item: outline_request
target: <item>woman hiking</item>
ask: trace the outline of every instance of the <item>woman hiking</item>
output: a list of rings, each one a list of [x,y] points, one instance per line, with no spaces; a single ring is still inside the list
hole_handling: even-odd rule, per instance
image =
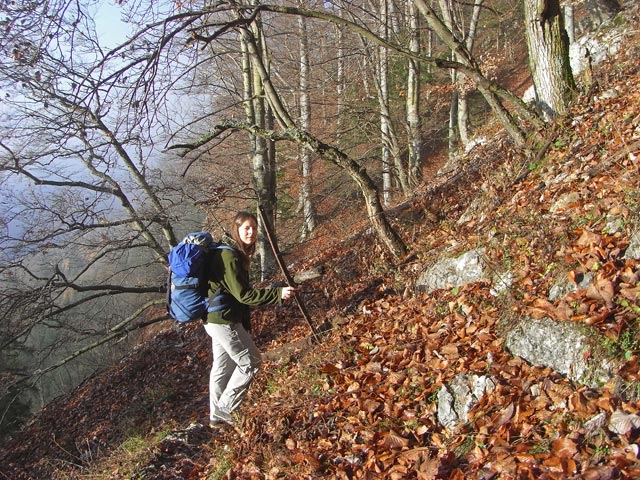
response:
[[[210,425],[214,426],[223,423],[233,424],[232,412],[240,405],[261,363],[261,355],[250,334],[250,307],[259,305],[278,304],[292,297],[295,289],[291,287],[265,288],[253,288],[249,281],[249,270],[250,260],[255,251],[255,245],[257,238],[257,220],[255,215],[243,211],[236,214],[229,234],[222,235],[223,248],[218,248],[212,256],[209,280],[209,288],[213,295],[214,311],[208,313],[205,329],[212,340],[213,363],[210,374]]]

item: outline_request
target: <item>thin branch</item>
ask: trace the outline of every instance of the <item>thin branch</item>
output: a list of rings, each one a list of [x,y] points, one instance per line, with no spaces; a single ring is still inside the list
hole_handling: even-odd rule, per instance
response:
[[[39,377],[64,365],[85,353],[94,349],[114,339],[121,337],[134,331],[168,319],[168,315],[153,318],[133,325],[128,325],[134,320],[142,314],[147,308],[164,303],[164,300],[155,300],[144,304],[131,315],[111,329],[109,334],[99,339],[94,342],[79,349],[56,363],[49,366],[44,369],[39,369],[33,372],[30,376],[19,379],[12,385],[17,385],[35,377]]]

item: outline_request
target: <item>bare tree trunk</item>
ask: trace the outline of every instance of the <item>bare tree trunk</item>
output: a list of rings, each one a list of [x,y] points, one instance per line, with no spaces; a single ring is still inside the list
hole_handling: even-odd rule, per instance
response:
[[[452,104],[450,109],[449,142],[449,150],[451,154],[456,150],[458,136],[463,146],[467,146],[470,140],[468,99],[468,92],[465,84],[466,76],[462,73],[452,69],[451,76],[455,90],[452,95]],[[485,0],[475,0],[468,28],[466,32],[463,26],[465,22],[460,12],[456,17],[451,0],[439,0],[440,7],[446,27],[463,42],[467,51],[472,52],[482,4]],[[454,49],[452,52],[453,60],[458,61],[465,60]]]
[[[466,76],[462,72],[458,80],[459,89],[458,108],[458,130],[462,144],[466,147],[470,141],[469,114],[468,90],[465,84]],[[465,39],[465,44],[469,52],[472,52],[475,42],[477,28],[479,21],[482,5],[485,0],[475,0],[470,22]]]
[[[575,89],[575,85],[569,62],[568,36],[564,28],[564,23],[559,0],[524,0],[525,30],[529,53],[529,60],[536,96],[537,105],[545,118],[550,119],[565,113]]]
[[[432,29],[428,27],[427,32],[427,54],[429,57],[433,57],[434,47],[434,33]],[[429,63],[427,65],[427,71],[429,74],[433,73],[433,64]],[[415,6],[415,1],[414,4]]]
[[[375,83],[377,91],[380,111],[380,127],[382,139],[382,148],[381,155],[383,174],[383,200],[386,206],[391,203],[393,180],[395,176],[404,195],[408,193],[408,184],[406,170],[401,162],[399,144],[391,116],[389,92],[389,50],[384,46],[379,46],[378,51],[378,65]],[[389,0],[381,0],[379,8],[380,15],[379,37],[388,40],[392,22],[390,13]]]
[[[336,76],[336,94],[337,98],[336,103],[337,107],[336,138],[337,145],[340,146],[343,127],[344,94],[345,90],[345,64],[344,27],[337,25],[338,47],[337,69]]]
[[[310,72],[308,39],[306,21],[305,17],[300,16],[298,20],[300,48],[299,81],[300,115],[300,124],[302,129],[308,131],[310,127],[311,116],[309,92],[309,80]],[[302,147],[300,153],[300,157],[302,176],[300,191],[300,204],[303,215],[303,222],[301,230],[301,239],[305,239],[312,233],[315,228],[315,211],[312,199],[312,153],[308,148]]]
[[[419,185],[422,180],[421,149],[422,143],[420,115],[420,101],[421,97],[420,92],[420,64],[413,59],[408,59],[407,93],[406,105],[407,115],[408,145],[408,187],[414,187]],[[417,10],[412,0],[408,0],[407,4],[408,14],[408,23],[410,39],[409,49],[416,57],[420,52],[420,38],[419,19]]]
[[[449,157],[453,157],[457,149],[458,131],[457,127],[458,125],[458,106],[459,92],[454,89],[451,93],[451,97],[449,113],[448,136],[448,151]],[[452,83],[455,83],[456,71],[451,71]]]
[[[251,135],[251,158],[253,169],[253,177],[254,187],[256,191],[258,204],[262,206],[272,225],[275,225],[275,173],[274,162],[275,150],[268,140],[262,137]],[[269,128],[270,124],[267,106],[264,100],[264,93],[260,76],[252,63],[252,57],[249,53],[247,44],[243,40],[242,44],[243,58],[243,73],[245,104],[245,110],[248,123],[264,129]],[[275,258],[265,235],[259,235],[256,250],[260,259],[260,271],[263,279],[270,275],[275,269]],[[256,21],[253,26],[255,35],[261,38],[260,24]],[[264,227],[259,221],[260,232]],[[259,54],[265,54],[262,49]]]
[[[563,6],[564,19],[565,23],[565,29],[566,29],[569,41],[569,46],[575,42],[575,33],[574,10],[574,6],[568,2],[567,4]]]
[[[379,46],[375,81],[377,86],[380,110],[380,128],[382,141],[381,150],[382,174],[382,193],[383,203],[388,206],[391,202],[392,190],[391,142],[391,131],[392,127],[388,109],[389,94],[388,87],[388,54],[387,49],[383,46]],[[379,11],[380,17],[379,36],[385,40],[388,38],[388,25],[387,0],[380,0]]]
[[[451,158],[454,155],[457,147],[458,135],[457,124],[458,126],[458,107],[459,93],[456,87],[458,74],[455,69],[450,69],[451,82],[454,88],[451,94],[451,99],[449,111],[448,136],[448,153]],[[457,28],[457,24],[454,22],[452,9],[450,0],[438,0],[439,6],[443,19],[445,25],[454,37],[460,37],[461,35]],[[451,56],[452,60],[460,60],[456,54],[455,49],[452,49]]]

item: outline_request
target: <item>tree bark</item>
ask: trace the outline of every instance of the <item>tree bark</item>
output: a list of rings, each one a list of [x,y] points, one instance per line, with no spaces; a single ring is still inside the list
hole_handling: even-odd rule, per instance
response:
[[[309,130],[311,121],[311,109],[309,93],[309,80],[310,72],[308,38],[306,22],[305,17],[298,17],[298,21],[300,49],[299,78],[300,120],[301,127],[305,130]],[[300,148],[300,159],[302,175],[300,190],[300,205],[303,215],[303,220],[301,230],[301,240],[306,239],[315,229],[316,216],[312,198],[312,152],[306,148]]]
[[[569,46],[575,42],[575,33],[574,10],[574,6],[570,4],[566,4],[563,8],[564,20],[569,42]]]
[[[335,26],[337,33],[337,47],[336,88],[336,101],[337,117],[335,134],[336,144],[340,147],[343,131],[343,126],[344,96],[346,88],[345,83],[345,62],[344,27],[340,25]]]
[[[392,174],[391,155],[392,129],[391,120],[388,108],[389,95],[388,78],[388,50],[383,46],[379,46],[377,50],[378,54],[375,83],[377,85],[378,99],[380,111],[380,130],[382,142],[381,147],[382,179],[382,193],[383,203],[388,206],[391,202],[392,190]],[[387,41],[389,27],[388,23],[387,0],[380,0],[379,11],[380,19],[379,30],[378,34],[382,38]]]
[[[536,96],[536,104],[545,119],[549,120],[566,113],[569,104],[575,89],[575,85],[569,62],[569,39],[564,27],[564,22],[559,0],[524,0],[525,24],[525,30],[529,53],[529,60]]]
[[[258,204],[263,206],[265,213],[274,226],[275,224],[275,187],[275,148],[266,138],[251,136],[250,141],[252,147],[250,155],[253,168],[253,182],[257,197]],[[263,128],[268,128],[272,122],[268,106],[265,101],[261,78],[253,63],[253,58],[244,39],[242,46],[243,56],[244,102],[248,122]],[[262,280],[275,272],[275,258],[264,233],[264,226],[259,221],[259,229],[262,234],[258,237],[256,248],[260,261],[260,270]],[[267,52],[262,42],[261,24],[257,19],[252,25],[254,35],[258,50],[256,54],[264,58]],[[265,65],[268,63],[264,59],[260,64]]]
[[[422,146],[422,140],[420,114],[420,101],[421,97],[420,92],[420,63],[413,59],[408,59],[407,96],[406,101],[408,141],[408,168],[407,174],[409,187],[415,187],[421,183],[422,179],[421,150]],[[420,24],[417,10],[413,1],[409,0],[407,5],[408,9],[408,24],[410,40],[409,47],[410,52],[416,56],[420,55]]]

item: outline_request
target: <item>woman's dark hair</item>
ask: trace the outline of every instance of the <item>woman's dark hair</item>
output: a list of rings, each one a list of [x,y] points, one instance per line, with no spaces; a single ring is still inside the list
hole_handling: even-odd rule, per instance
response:
[[[240,211],[235,215],[230,234],[233,239],[236,243],[238,248],[245,258],[245,260],[248,264],[249,259],[255,252],[255,243],[252,245],[247,245],[242,242],[239,235],[239,229],[242,224],[248,220],[253,220],[257,226],[258,222],[256,217],[254,214],[244,211]]]

